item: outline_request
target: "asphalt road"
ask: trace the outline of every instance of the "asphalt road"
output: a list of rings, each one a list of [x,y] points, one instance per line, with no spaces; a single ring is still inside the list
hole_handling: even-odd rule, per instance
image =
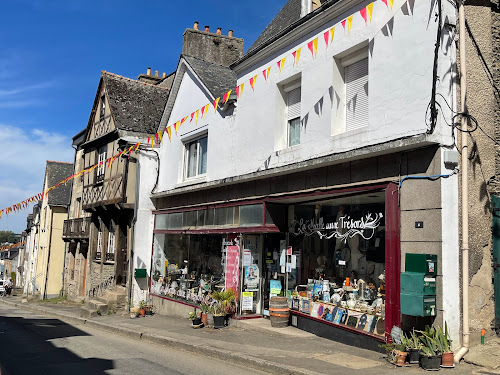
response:
[[[94,375],[105,374],[198,374],[247,374],[257,375],[265,373],[255,369],[245,367],[197,354],[149,343],[88,327],[68,323],[29,311],[1,304],[0,309],[0,362],[10,375],[25,374],[58,374],[71,375],[90,374]]]

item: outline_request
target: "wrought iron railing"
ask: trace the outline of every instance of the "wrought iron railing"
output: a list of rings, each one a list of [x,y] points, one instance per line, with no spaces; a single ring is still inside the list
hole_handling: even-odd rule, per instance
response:
[[[90,231],[90,227],[91,219],[89,218],[81,218],[77,219],[65,220],[63,226],[63,238],[69,239],[73,238],[80,239],[89,238]]]
[[[115,276],[111,276],[106,280],[102,282],[98,285],[93,288],[90,289],[87,294],[89,298],[94,298],[102,296],[107,290],[110,290],[114,288],[115,284]]]

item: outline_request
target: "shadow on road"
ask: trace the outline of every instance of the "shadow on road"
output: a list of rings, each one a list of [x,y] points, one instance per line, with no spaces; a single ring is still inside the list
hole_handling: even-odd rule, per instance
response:
[[[67,349],[56,346],[48,340],[67,338],[77,336],[90,336],[90,335],[64,322],[57,319],[10,317],[1,316],[0,321],[0,338],[2,345],[0,352],[0,361],[6,369],[10,375],[37,373],[38,374],[63,374],[68,375],[99,374],[106,374],[106,370],[113,369],[113,361],[99,358],[82,358]]]

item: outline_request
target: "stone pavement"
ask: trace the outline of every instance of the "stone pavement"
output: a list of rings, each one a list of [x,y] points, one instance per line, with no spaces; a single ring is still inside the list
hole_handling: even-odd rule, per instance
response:
[[[280,329],[272,328],[268,320],[258,319],[243,321],[233,321],[230,327],[218,330],[209,328],[193,329],[189,320],[157,315],[131,319],[129,315],[108,315],[86,319],[78,317],[81,305],[70,303],[55,304],[44,302],[23,303],[21,297],[1,298],[1,302],[56,317],[77,325],[84,324],[113,332],[157,345],[169,345],[179,349],[202,354],[266,371],[270,373],[289,374],[329,374],[333,373],[372,374],[403,372],[412,374],[424,372],[417,365],[402,369],[389,364],[380,353],[353,347],[318,337],[312,334],[290,327]],[[456,374],[488,373],[480,368],[470,364],[461,364],[453,370],[443,369]]]
[[[497,370],[496,373],[500,373],[500,339],[497,335],[492,337],[488,338],[484,345],[478,345],[471,348],[465,357],[465,360],[470,363],[487,368],[488,369]]]

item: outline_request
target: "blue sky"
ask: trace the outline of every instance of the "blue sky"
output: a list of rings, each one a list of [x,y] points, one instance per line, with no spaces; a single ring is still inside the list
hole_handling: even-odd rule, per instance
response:
[[[154,71],[170,73],[175,70],[182,47],[182,35],[185,29],[193,26],[194,21],[199,21],[201,28],[208,24],[213,33],[220,26],[224,35],[230,29],[234,29],[234,36],[245,39],[246,51],[287,0],[217,2],[196,0],[186,1],[78,0],[0,0],[0,132],[2,143],[0,150],[0,210],[42,191],[45,160],[74,161],[70,138],[86,127],[102,69],[134,79],[149,67]],[[23,231],[29,210],[0,219],[0,230]]]

